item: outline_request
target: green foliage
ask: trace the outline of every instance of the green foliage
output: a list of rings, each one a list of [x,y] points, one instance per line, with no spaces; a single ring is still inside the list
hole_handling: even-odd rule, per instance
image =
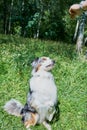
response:
[[[78,59],[78,58],[75,51],[75,47],[72,45],[60,42],[46,41],[36,40],[24,38],[20,37],[0,35],[0,129],[3,130],[26,130],[19,118],[9,115],[3,110],[3,107],[6,102],[12,98],[14,98],[20,101],[21,101],[24,105],[26,101],[26,97],[29,89],[28,79],[29,80],[31,76],[31,63],[34,59],[34,58],[42,56],[48,56],[54,59],[55,59],[56,63],[54,68],[52,72],[54,76],[57,87],[58,93],[58,99],[60,103],[59,107],[60,111],[60,116],[56,115],[56,119],[59,120],[55,122],[55,120],[51,123],[52,127],[53,130],[86,130],[87,123],[86,120],[87,111],[86,107],[87,103],[87,61]],[[31,128],[34,130],[45,130],[45,129],[42,125],[38,125],[36,126]]]
[[[68,40],[68,41],[72,39],[74,32],[75,25],[76,23],[71,20],[69,15],[68,10],[71,4],[73,4],[75,1],[70,0],[72,1],[66,0],[68,1],[60,0],[17,0],[7,0],[6,2],[2,0],[0,2],[0,33],[11,34],[15,34],[19,36],[22,36],[32,38],[30,37],[34,38],[36,35],[36,38],[46,39],[53,40]],[[4,8],[4,12],[3,10]]]
[[[21,34],[21,28],[18,24],[18,27],[17,24],[14,28],[14,34],[18,36],[22,35]]]
[[[66,10],[65,15],[63,18],[65,30],[65,34],[66,40],[69,40],[67,41],[72,40],[70,38],[74,39],[73,38],[75,32],[76,20],[76,19],[71,20],[73,19],[71,19],[69,13],[68,15],[68,10],[67,12]]]

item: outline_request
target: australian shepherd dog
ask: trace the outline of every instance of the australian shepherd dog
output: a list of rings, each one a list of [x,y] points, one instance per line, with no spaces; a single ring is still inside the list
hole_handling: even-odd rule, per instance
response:
[[[18,101],[14,99],[12,99],[5,104],[4,109],[6,111],[10,114],[12,115],[19,116],[21,117],[24,124],[27,129],[30,130],[31,128],[29,127],[34,126],[37,124],[41,124],[41,123],[48,129],[46,130],[51,130],[51,127],[48,122],[52,120],[56,110],[55,107],[57,103],[57,88],[54,81],[54,78],[51,72],[50,71],[53,67],[55,63],[56,62],[48,57],[41,57],[36,59],[32,62],[32,68],[33,68],[32,72],[32,76],[29,82],[30,89],[27,96],[27,100],[25,105],[23,105]]]

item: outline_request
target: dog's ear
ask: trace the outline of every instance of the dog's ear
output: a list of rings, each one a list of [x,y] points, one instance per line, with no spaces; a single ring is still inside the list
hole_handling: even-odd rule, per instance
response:
[[[39,62],[39,58],[38,57],[31,63],[32,67],[36,67]]]

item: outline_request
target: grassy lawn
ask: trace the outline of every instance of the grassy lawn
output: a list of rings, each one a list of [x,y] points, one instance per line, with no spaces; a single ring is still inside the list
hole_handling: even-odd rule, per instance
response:
[[[0,129],[3,130],[26,130],[22,123],[21,122],[20,118],[19,118],[9,115],[4,111],[3,112],[3,107],[6,102],[12,98],[14,98],[25,104],[26,100],[26,98],[29,88],[28,82],[30,77],[31,77],[31,63],[34,59],[36,57],[44,56],[48,56],[51,58],[55,59],[56,63],[56,64],[52,72],[54,76],[58,91],[58,97],[60,104],[59,106],[60,110],[60,116],[58,120],[58,121],[51,123],[52,127],[53,130],[87,130],[87,61],[78,58],[75,51],[75,47],[74,44],[66,44],[61,42],[45,41],[29,39],[20,38],[12,36],[6,36],[0,35]],[[42,125],[38,125],[32,128],[34,130],[45,130],[45,129]]]

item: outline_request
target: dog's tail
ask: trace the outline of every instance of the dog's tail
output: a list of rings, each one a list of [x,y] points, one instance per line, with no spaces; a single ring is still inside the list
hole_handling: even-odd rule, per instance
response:
[[[10,114],[13,115],[17,116],[21,116],[21,110],[22,110],[24,106],[18,101],[14,99],[11,99],[11,100],[7,102],[4,106],[4,110]]]

